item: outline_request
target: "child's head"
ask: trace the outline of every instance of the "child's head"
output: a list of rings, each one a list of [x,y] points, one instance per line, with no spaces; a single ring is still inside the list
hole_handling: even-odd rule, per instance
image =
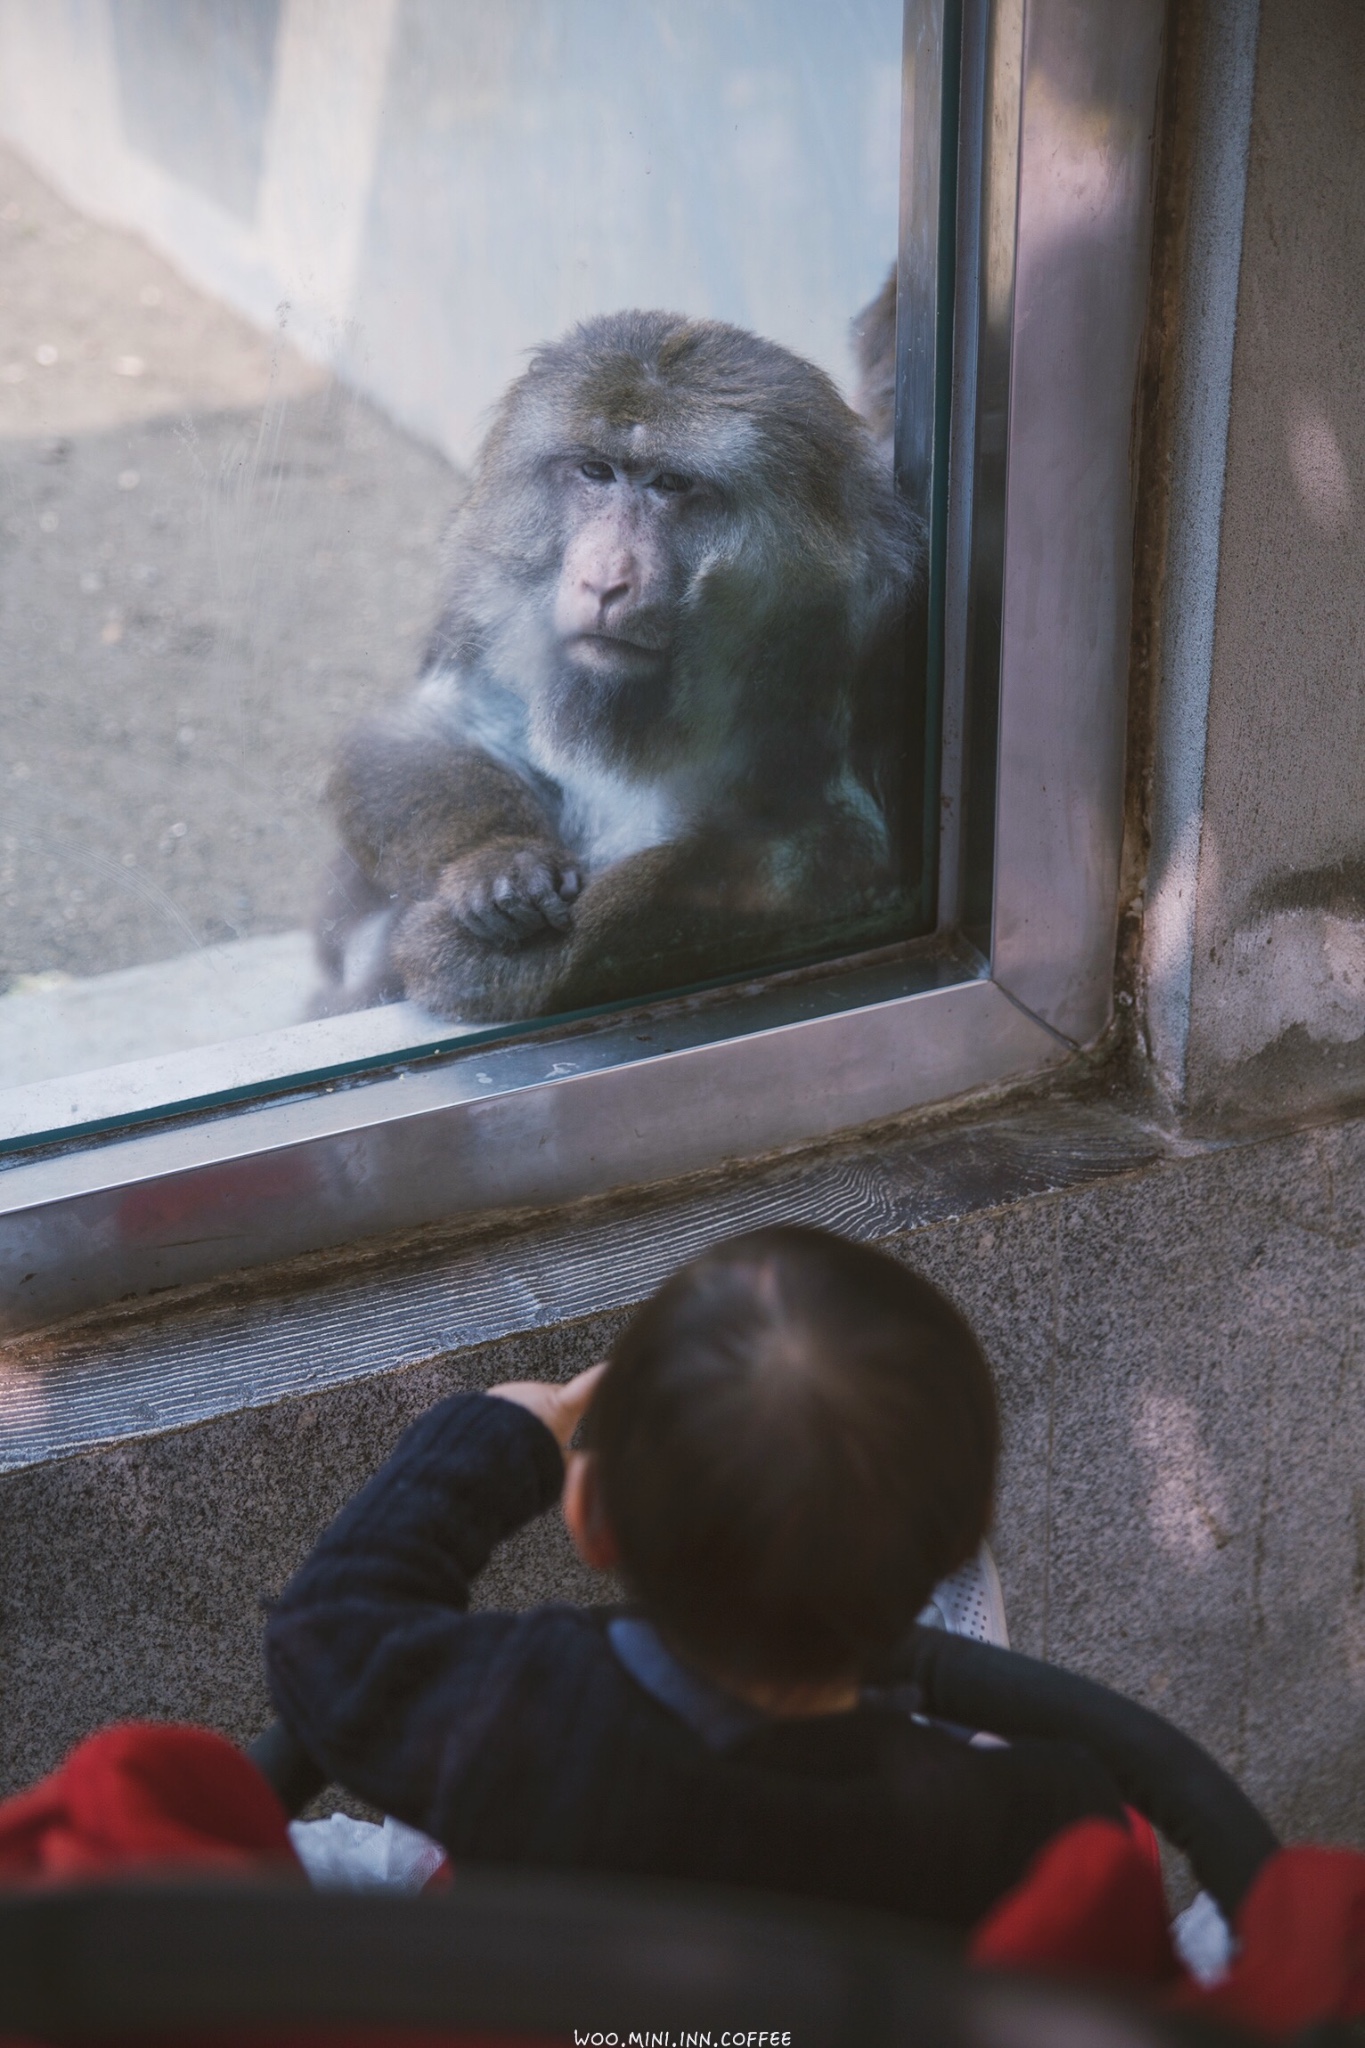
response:
[[[935,1288],[881,1253],[815,1230],[782,1226],[733,1239],[689,1263],[640,1309],[614,1348],[585,1422],[594,1492],[626,1581],[675,1648],[720,1678],[797,1685],[858,1677],[909,1625],[938,1580],[974,1554],[989,1521],[998,1441],[996,1400],[985,1359],[967,1323]]]

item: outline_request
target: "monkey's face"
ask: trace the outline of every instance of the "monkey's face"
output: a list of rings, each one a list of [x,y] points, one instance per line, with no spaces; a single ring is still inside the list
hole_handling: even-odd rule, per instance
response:
[[[706,489],[689,474],[657,460],[635,461],[597,450],[569,455],[556,464],[550,485],[559,501],[563,544],[551,599],[551,624],[555,654],[540,710],[558,745],[603,747],[627,757],[664,740],[674,708],[680,610],[691,577],[693,545],[705,514]]]
[[[768,751],[765,734],[833,729],[862,644],[903,601],[911,566],[894,494],[867,434],[822,371],[740,330],[661,313],[625,313],[590,324],[542,350],[507,395],[484,446],[458,531],[449,619],[457,658],[523,704],[533,765],[553,777],[583,765],[647,779],[683,772],[703,785]]]

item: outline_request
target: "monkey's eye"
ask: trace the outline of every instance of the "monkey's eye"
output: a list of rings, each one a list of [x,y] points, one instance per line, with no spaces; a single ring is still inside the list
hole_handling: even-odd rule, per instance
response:
[[[693,479],[679,472],[662,472],[654,481],[654,488],[664,494],[675,495],[685,494],[693,488]]]
[[[586,479],[598,483],[610,483],[615,481],[615,471],[611,464],[602,460],[592,459],[583,462],[580,466],[580,472]]]

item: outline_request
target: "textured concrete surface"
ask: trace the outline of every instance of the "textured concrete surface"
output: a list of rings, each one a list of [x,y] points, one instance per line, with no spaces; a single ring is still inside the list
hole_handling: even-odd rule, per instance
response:
[[[966,1211],[887,1241],[948,1289],[973,1319],[996,1365],[1007,1430],[997,1543],[1015,1642],[1116,1684],[1168,1714],[1224,1758],[1287,1834],[1365,1843],[1365,1375],[1360,1342],[1365,1276],[1365,1125],[1350,1124],[1115,1172],[1079,1188]],[[13,1473],[0,1482],[0,1783],[16,1786],[52,1763],[79,1734],[119,1713],[189,1716],[248,1737],[268,1713],[259,1673],[260,1606],[414,1413],[448,1389],[522,1375],[567,1376],[601,1352],[621,1313],[581,1317],[321,1393]],[[595,1596],[550,1518],[505,1549],[481,1589],[486,1602]]]
[[[1029,1274],[1034,1308],[1023,1320],[1035,1343],[1017,1351],[988,1279],[975,1306],[970,1288],[959,1288],[1001,1364],[1011,1449],[1000,1509],[1001,1551],[1017,1642],[1114,1683],[1176,1719],[1225,1760],[1288,1834],[1365,1843],[1365,1576],[1362,1571],[1360,1475],[1365,1464],[1360,1343],[1365,1262],[1359,1200],[1365,1149],[1358,1126],[1231,1151],[1013,1214],[1011,1272]]]
[[[285,932],[310,923],[332,834],[318,799],[338,734],[364,711],[410,681],[435,611],[440,536],[459,488],[450,466],[293,352],[198,292],[140,240],[77,215],[8,150],[0,156],[0,666],[5,680],[0,749],[0,980],[56,970],[82,976],[126,968],[236,938]]]
[[[1352,0],[1327,0],[1307,10],[1292,0],[1262,0],[1247,188],[1200,836],[1188,1080],[1191,1102],[1207,1112],[1298,1115],[1365,1090],[1365,832],[1359,800],[1365,773],[1365,585],[1359,572],[1365,515],[1365,274],[1359,258],[1365,231],[1365,12]]]

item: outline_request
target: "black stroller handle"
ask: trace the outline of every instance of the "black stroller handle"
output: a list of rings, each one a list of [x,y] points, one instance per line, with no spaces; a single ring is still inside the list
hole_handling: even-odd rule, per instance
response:
[[[301,1886],[217,1881],[16,1888],[0,1896],[0,2035],[78,2044],[217,2040],[372,2038],[491,2040],[667,2041],[796,2042],[803,2048],[1020,2048],[1020,2043],[1080,2043],[1107,2048],[1264,2048],[1264,2036],[1223,2033],[1145,2005],[1107,2003],[1091,1988],[968,1970],[946,1941],[884,1914],[643,1880],[470,1869],[443,1898],[312,1892]]]
[[[1071,1740],[1084,1746],[1108,1768],[1126,1799],[1188,1858],[1199,1884],[1211,1895],[1230,1924],[1261,1866],[1281,1845],[1268,1823],[1231,1777],[1200,1745],[1155,1713],[1107,1687],[1047,1662],[918,1624],[876,1674],[876,1682],[911,1687],[924,1714],[1007,1737]]]
[[[1124,1797],[1188,1857],[1200,1886],[1210,1893],[1230,1923],[1263,1863],[1281,1846],[1267,1822],[1226,1771],[1200,1746],[1155,1713],[1100,1684],[1048,1663],[918,1624],[873,1675],[876,1683],[909,1688],[914,1709],[932,1717],[1008,1737],[1071,1740],[1084,1746],[1108,1768]],[[292,1814],[297,1814],[329,1781],[282,1721],[275,1721],[246,1751]]]

